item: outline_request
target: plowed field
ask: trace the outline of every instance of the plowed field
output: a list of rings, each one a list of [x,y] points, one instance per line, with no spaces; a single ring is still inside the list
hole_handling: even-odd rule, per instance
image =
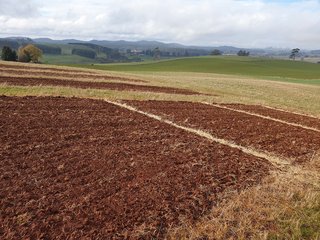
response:
[[[0,239],[123,239],[128,237],[132,239],[143,238],[163,238],[169,226],[176,226],[181,218],[197,219],[213,207],[218,200],[219,194],[227,190],[239,190],[257,183],[266,175],[271,167],[266,160],[248,155],[236,149],[215,143],[139,114],[123,109],[102,101],[72,98],[32,97],[0,97],[0,215]],[[177,121],[185,120],[187,109],[190,119],[196,123],[202,122],[205,127],[212,126],[203,115],[205,110],[212,117],[212,112],[198,105],[182,103],[176,105],[165,103],[151,102],[139,105],[149,109],[154,106],[157,112],[163,112],[166,107],[171,115],[175,110]],[[229,116],[231,128],[236,129],[233,116]],[[220,129],[219,125],[213,125]]]
[[[319,118],[311,117],[293,113],[291,113],[279,110],[256,105],[231,104],[225,104],[225,106],[236,109],[244,110],[249,112],[258,114],[289,122],[298,124],[314,128],[320,130],[320,120]]]
[[[240,145],[268,152],[280,156],[292,159],[296,162],[303,162],[311,159],[314,154],[320,150],[320,136],[319,132],[309,130],[294,126],[250,115],[199,103],[181,102],[153,101],[128,101],[129,104],[138,107],[138,109],[160,115],[182,125],[192,127],[206,131],[217,137],[228,140]]]

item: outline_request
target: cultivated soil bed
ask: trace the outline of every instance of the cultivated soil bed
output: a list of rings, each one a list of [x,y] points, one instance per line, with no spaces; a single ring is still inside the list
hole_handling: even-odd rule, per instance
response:
[[[224,106],[226,106],[230,108],[242,110],[274,118],[293,123],[302,125],[320,130],[320,119],[318,118],[292,113],[287,112],[275,109],[272,109],[265,107],[257,105],[253,105],[233,104],[224,104]]]
[[[83,80],[79,81],[66,79],[57,79],[49,78],[41,77],[43,78],[21,77],[0,76],[0,83],[4,83],[9,85],[26,86],[37,86],[41,85],[48,86],[53,86],[70,87],[88,89],[88,88],[95,89],[105,89],[123,91],[137,91],[148,92],[167,93],[172,94],[195,95],[199,95],[200,93],[188,90],[175,88],[165,87],[152,86],[131,84],[126,83],[104,82],[83,81]]]
[[[216,137],[225,139],[233,142],[237,144],[262,151],[266,151],[282,157],[289,158],[296,162],[301,162],[310,160],[320,149],[320,136],[319,132],[305,129],[250,115],[199,103],[159,101],[125,101],[130,105],[136,106],[139,109],[156,114],[160,115],[182,125],[200,129],[209,132]]]
[[[272,169],[266,160],[248,155],[236,149],[214,143],[171,126],[102,101],[72,98],[34,97],[1,97],[0,99],[0,217],[0,239],[122,239],[126,238],[137,239],[163,238],[169,226],[176,226],[181,219],[195,220],[210,210],[218,202],[218,197],[226,191],[237,191],[256,184]]]

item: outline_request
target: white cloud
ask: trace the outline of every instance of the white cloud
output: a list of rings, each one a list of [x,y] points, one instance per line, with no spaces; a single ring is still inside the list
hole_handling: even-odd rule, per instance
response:
[[[215,45],[233,45],[247,47],[263,47],[267,46],[284,47],[320,48],[320,2],[315,0],[299,1],[291,1],[291,3],[278,3],[282,1],[243,0],[239,1],[231,0],[137,0],[96,0],[92,1],[86,0],[50,1],[48,0],[44,3],[39,0],[24,1],[16,0],[0,0],[0,32],[2,36],[17,35],[36,37],[69,38],[93,39],[158,40],[188,44]],[[31,19],[29,12],[34,12]]]

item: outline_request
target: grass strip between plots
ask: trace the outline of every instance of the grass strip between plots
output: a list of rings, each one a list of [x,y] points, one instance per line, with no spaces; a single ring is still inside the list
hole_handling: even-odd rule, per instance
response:
[[[294,126],[302,128],[309,130],[315,131],[320,133],[320,130],[312,127],[305,126],[303,125],[290,122],[279,119],[274,118],[266,116],[264,116],[260,114],[253,113],[242,110],[231,108],[224,106],[222,106],[218,104],[213,104],[206,102],[202,102],[205,104],[220,108],[229,110],[237,112],[242,113],[249,115],[258,117],[274,121],[286,124],[292,126]]]

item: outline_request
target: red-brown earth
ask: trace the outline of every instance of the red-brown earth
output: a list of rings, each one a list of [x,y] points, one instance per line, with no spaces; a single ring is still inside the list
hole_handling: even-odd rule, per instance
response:
[[[319,132],[305,129],[263,118],[216,107],[199,103],[161,101],[125,101],[130,105],[136,106],[138,109],[160,115],[182,125],[192,127],[206,131],[217,137],[228,140],[240,145],[268,152],[283,157],[292,159],[296,162],[302,162],[310,160],[320,149],[320,136]]]
[[[140,239],[163,238],[168,228],[179,224],[180,219],[196,220],[215,206],[220,195],[226,191],[237,191],[256,184],[272,169],[267,161],[226,146],[215,143],[139,114],[115,106],[103,101],[71,98],[37,97],[7,97],[1,96],[0,102],[0,239]]]
[[[320,119],[318,118],[303,115],[294,113],[290,113],[286,111],[283,111],[275,109],[268,108],[263,106],[255,105],[232,104],[225,104],[223,105],[234,109],[243,110],[249,112],[266,116],[273,118],[278,119],[292,123],[298,124],[313,128],[320,130]]]

